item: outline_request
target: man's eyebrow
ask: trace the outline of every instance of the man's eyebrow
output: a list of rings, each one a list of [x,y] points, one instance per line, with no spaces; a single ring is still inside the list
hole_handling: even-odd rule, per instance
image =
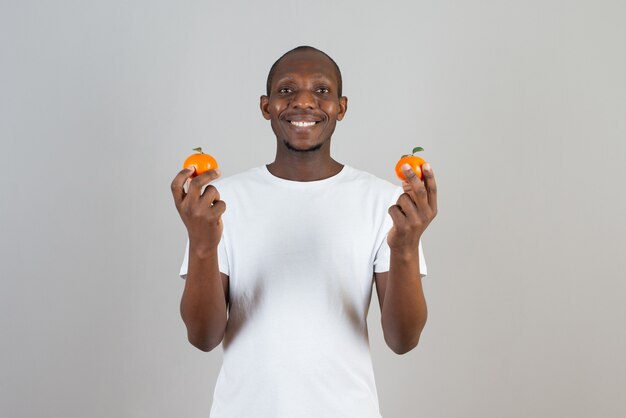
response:
[[[291,76],[287,75],[280,77],[275,79],[275,82],[292,81],[293,81],[293,78]]]
[[[316,73],[311,75],[312,78],[316,81],[324,81],[329,82],[332,80],[328,76],[322,73]],[[292,74],[287,74],[281,77],[277,78],[276,77],[276,82],[290,81],[294,81],[294,78]]]

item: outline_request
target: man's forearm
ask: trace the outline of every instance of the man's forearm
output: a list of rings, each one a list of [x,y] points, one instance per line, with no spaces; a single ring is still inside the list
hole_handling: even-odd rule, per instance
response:
[[[190,243],[188,269],[186,282],[181,302],[181,315],[187,328],[189,341],[198,348],[204,351],[210,351],[222,342],[227,322],[227,309],[223,285],[218,265],[217,248],[210,251],[199,251]]]
[[[427,319],[427,310],[426,301],[424,296],[419,268],[419,255],[418,251],[407,253],[391,250],[389,277],[387,283],[381,318],[385,340],[392,350],[398,354],[404,354],[416,346]]]

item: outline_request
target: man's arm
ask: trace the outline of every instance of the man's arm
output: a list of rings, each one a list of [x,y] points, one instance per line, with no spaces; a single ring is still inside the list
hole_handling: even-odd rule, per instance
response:
[[[375,273],[376,286],[381,310],[381,321],[385,340],[388,346],[397,354],[403,354],[416,347],[427,318],[427,307],[422,285],[419,263],[419,242],[424,231],[437,213],[436,186],[433,171],[427,163],[423,165],[424,182],[409,168],[402,168],[408,180],[403,183],[404,192],[395,204],[388,210],[393,220],[393,226],[389,232],[387,239],[390,249],[390,268],[388,272]]]
[[[195,252],[190,242],[188,271],[180,307],[181,316],[186,326],[189,342],[201,351],[209,352],[219,345],[223,339],[227,323],[227,317],[229,276],[219,272],[217,261],[217,250],[208,255]]]
[[[404,354],[416,347],[427,319],[427,307],[419,272],[419,266],[410,259],[404,259],[400,256],[395,257],[392,253],[390,272],[375,273],[376,288],[381,309],[381,321],[386,344],[397,354]]]
[[[215,187],[207,184],[219,177],[219,171],[211,170],[197,176],[190,181],[188,191],[184,191],[184,185],[193,173],[193,167],[183,170],[173,179],[171,187],[177,209],[188,231],[189,243],[188,270],[180,308],[182,318],[187,328],[188,338],[191,344],[203,351],[210,351],[222,342],[227,323],[228,287],[228,276],[221,274],[218,265],[218,253],[217,249],[223,230],[221,216],[227,207],[220,199],[219,193]]]

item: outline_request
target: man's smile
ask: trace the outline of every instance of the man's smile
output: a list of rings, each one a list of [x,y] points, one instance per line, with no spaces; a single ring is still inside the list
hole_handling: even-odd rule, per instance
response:
[[[284,124],[282,129],[283,133],[283,143],[290,151],[303,152],[316,151],[321,147],[323,142],[318,143],[321,137],[321,132],[323,132],[326,126],[327,119],[326,115],[315,112],[287,111],[279,117],[281,124]],[[303,143],[299,142],[306,141]]]
[[[291,124],[298,127],[309,127],[314,125],[320,122],[310,121],[311,122],[305,121],[290,121]]]
[[[298,128],[310,128],[323,121],[325,119],[322,117],[314,114],[308,113],[290,113],[283,116],[282,119],[293,127]]]

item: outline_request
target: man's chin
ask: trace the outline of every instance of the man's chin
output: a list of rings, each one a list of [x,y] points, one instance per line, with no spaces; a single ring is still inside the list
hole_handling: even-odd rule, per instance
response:
[[[296,147],[290,143],[286,140],[283,139],[283,142],[287,149],[291,150],[290,151],[302,153],[313,152],[320,150],[323,144],[323,143],[316,144],[309,147],[304,148]]]

